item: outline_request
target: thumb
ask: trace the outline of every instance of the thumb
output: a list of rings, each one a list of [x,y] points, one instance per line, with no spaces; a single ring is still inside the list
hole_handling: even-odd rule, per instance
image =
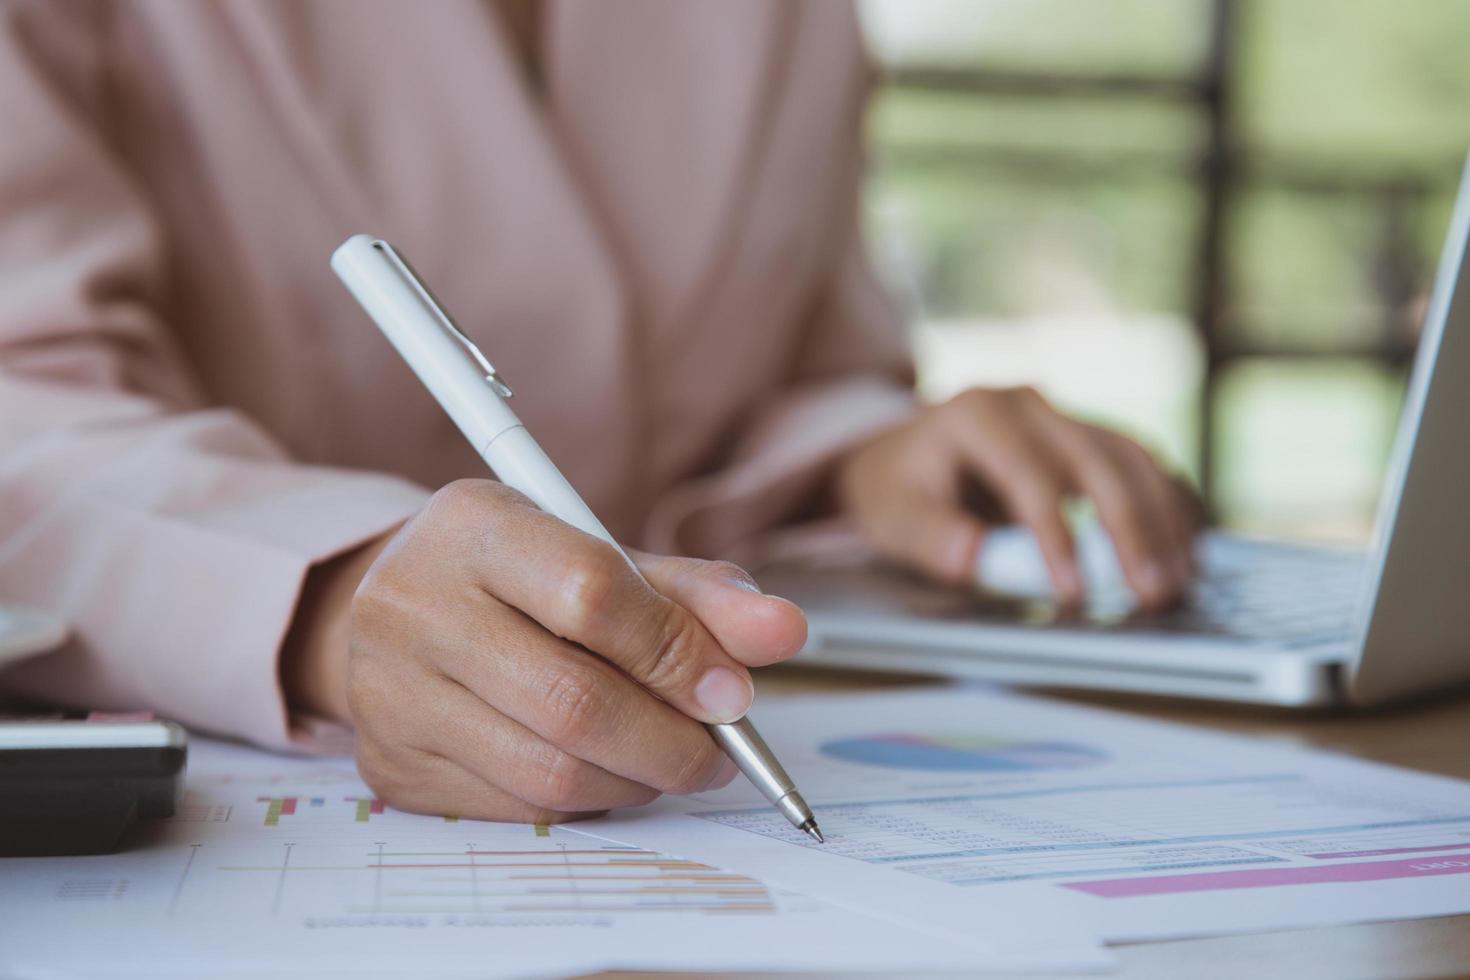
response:
[[[788,600],[762,594],[751,575],[732,563],[630,552],[642,573],[656,590],[694,614],[728,654],[747,666],[763,666],[795,656],[806,642],[807,626],[802,610]]]

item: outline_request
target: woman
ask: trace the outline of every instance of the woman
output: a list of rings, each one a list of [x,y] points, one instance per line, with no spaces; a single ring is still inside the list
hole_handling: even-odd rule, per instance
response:
[[[328,252],[348,234],[368,229],[400,244],[518,390],[516,410],[618,538],[656,551],[714,557],[752,553],[772,528],[820,517],[848,521],[879,551],[950,582],[969,576],[986,524],[964,505],[975,485],[1039,535],[1058,594],[1072,600],[1080,589],[1060,502],[1074,492],[1093,498],[1142,600],[1165,603],[1189,578],[1187,511],[1166,476],[1133,442],[1060,416],[1029,391],[973,391],[937,408],[916,405],[898,325],[866,266],[856,221],[862,107],[872,76],[846,3],[460,2],[4,2],[0,34],[0,471],[3,595],[59,608],[76,627],[70,646],[7,672],[6,688],[77,705],[152,708],[200,727],[273,745],[304,744],[351,724],[363,777],[394,806],[504,820],[560,819],[723,783],[735,774],[697,722],[736,719],[752,700],[748,669],[792,655],[805,637],[802,615],[730,564],[642,555],[647,586],[604,547],[497,484],[326,269]]]

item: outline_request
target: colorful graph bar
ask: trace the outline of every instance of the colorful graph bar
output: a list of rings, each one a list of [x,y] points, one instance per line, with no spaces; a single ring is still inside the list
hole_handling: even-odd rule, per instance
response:
[[[384,804],[379,800],[372,798],[345,797],[344,801],[356,803],[355,822],[368,822],[371,815],[381,815],[384,811]]]
[[[364,867],[379,875],[390,871],[381,893],[404,908],[423,912],[426,907],[452,910],[447,901],[472,897],[461,888],[452,887],[455,878],[444,873],[460,868],[474,876],[481,886],[492,881],[497,885],[495,892],[472,892],[475,912],[489,911],[482,902],[492,901],[497,912],[550,914],[631,912],[768,913],[777,911],[768,889],[758,881],[696,862],[625,847],[572,848],[560,843],[552,846],[529,844],[542,849],[468,849],[461,851],[376,851]],[[530,826],[535,836],[558,839],[556,828],[545,828],[544,834]]]
[[[1374,881],[1453,874],[1470,874],[1470,853],[1440,857],[1387,861],[1201,873],[1145,878],[1131,878],[1069,883],[1064,887],[1106,898],[1132,897],[1230,889],[1325,883]]]
[[[298,801],[298,797],[258,797],[258,802],[268,803],[264,821],[264,826],[278,826],[281,816],[295,814]]]
[[[281,817],[295,815],[300,804],[304,802],[311,807],[322,807],[325,803],[325,797],[314,797],[306,799],[294,796],[277,797],[259,796],[257,801],[267,803],[267,808],[264,821],[264,826],[278,826]]]

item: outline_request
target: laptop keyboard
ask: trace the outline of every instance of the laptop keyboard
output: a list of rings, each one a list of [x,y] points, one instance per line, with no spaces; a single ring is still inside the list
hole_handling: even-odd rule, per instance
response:
[[[1228,561],[1206,561],[1187,605],[1167,612],[1147,615],[1134,614],[1113,622],[1114,627],[1134,631],[1202,634],[1265,641],[1295,649],[1335,643],[1348,639],[1354,626],[1363,568],[1361,555],[1325,553],[1253,544]]]
[[[762,583],[771,591],[832,616],[892,616],[940,622],[1104,633],[1231,638],[1276,649],[1308,649],[1346,644],[1357,625],[1364,554],[1305,548],[1207,532],[1197,545],[1201,573],[1185,604],[1164,612],[1142,613],[1122,582],[1091,592],[1082,614],[1063,612],[1047,599],[1017,598],[965,589],[939,589],[915,573],[853,565],[823,568],[818,576],[802,565],[790,566],[791,579],[770,567],[762,571]]]

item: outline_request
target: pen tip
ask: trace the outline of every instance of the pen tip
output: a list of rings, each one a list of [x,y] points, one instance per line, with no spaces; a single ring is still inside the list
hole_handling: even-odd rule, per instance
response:
[[[825,839],[815,822],[810,820],[802,825],[801,829],[809,836],[819,843],[825,843]]]

